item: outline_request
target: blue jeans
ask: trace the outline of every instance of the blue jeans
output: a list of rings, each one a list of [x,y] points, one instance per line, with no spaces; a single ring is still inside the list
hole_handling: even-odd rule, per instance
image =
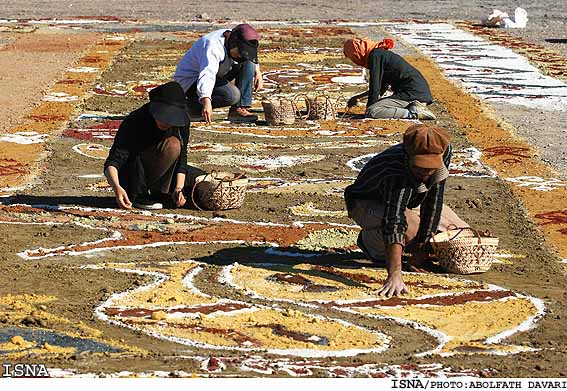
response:
[[[252,97],[255,71],[257,66],[249,60],[245,62],[234,64],[230,71],[225,76],[217,78],[212,94],[211,98],[212,108],[231,106],[236,107],[248,107],[252,105]],[[202,106],[199,102],[196,83],[194,83],[189,89],[186,94],[189,107],[193,110],[198,111],[202,110]],[[235,79],[235,85],[229,82]]]
[[[231,71],[225,76],[228,81],[235,79],[235,84],[240,93],[240,99],[237,106],[244,107],[250,107],[252,104],[252,100],[254,85],[254,77],[256,70],[256,65],[250,61],[245,61],[245,62],[236,64],[232,67]]]

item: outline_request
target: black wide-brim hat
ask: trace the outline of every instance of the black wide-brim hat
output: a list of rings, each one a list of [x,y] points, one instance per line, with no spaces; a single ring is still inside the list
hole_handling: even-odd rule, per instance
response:
[[[159,121],[167,124],[171,126],[183,127],[189,125],[189,116],[185,98],[185,94],[179,83],[172,81],[155,88],[149,92],[150,102],[149,111],[153,118]]]

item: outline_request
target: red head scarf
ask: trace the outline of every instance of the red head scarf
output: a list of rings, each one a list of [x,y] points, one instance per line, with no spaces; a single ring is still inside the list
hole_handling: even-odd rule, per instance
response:
[[[376,48],[392,49],[394,47],[394,43],[393,39],[387,38],[384,39],[380,42],[376,42],[363,38],[354,38],[356,39],[351,39],[344,42],[343,51],[345,56],[350,59],[356,64],[363,67],[368,68],[368,57],[371,51]]]

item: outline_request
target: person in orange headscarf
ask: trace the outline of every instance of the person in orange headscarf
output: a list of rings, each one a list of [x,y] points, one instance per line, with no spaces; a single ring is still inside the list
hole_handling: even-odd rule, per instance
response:
[[[394,40],[386,38],[380,42],[376,42],[363,38],[354,38],[344,42],[343,51],[344,55],[356,64],[369,70],[369,90],[350,98],[348,102],[349,107],[355,106],[361,98],[368,97],[366,117],[374,118],[435,119],[435,115],[425,108],[425,105],[432,103],[433,99],[427,82],[421,73],[397,54],[390,51],[394,46]],[[389,87],[392,91],[392,95],[384,96]]]

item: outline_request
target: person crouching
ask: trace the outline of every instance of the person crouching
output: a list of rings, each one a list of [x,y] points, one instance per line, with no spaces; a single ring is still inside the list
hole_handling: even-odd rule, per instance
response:
[[[376,263],[386,262],[388,277],[383,287],[377,292],[381,295],[390,296],[407,293],[408,289],[402,279],[402,255],[404,251],[411,253],[410,268],[419,269],[429,256],[428,241],[432,233],[447,231],[449,226],[468,227],[467,223],[462,220],[444,203],[445,184],[449,174],[448,169],[452,153],[450,137],[443,128],[419,124],[410,126],[404,134],[403,143],[391,147],[375,156],[364,166],[354,183],[345,189],[345,201],[349,216],[362,228],[357,243],[366,256]]]
[[[168,82],[150,91],[149,95],[150,101],[128,115],[120,125],[109,153],[104,165],[104,173],[115,194],[116,201],[119,208],[128,209],[134,207],[142,209],[163,209],[163,202],[169,199],[177,207],[185,206],[186,200],[182,190],[184,186],[187,168],[187,149],[189,138],[189,118],[184,91],[177,82]]]
[[[433,101],[428,83],[421,73],[401,56],[389,50],[394,47],[393,40],[385,39],[379,43],[367,39],[357,38],[345,41],[343,47],[343,54],[356,64],[368,69],[370,78],[368,90],[349,99],[347,103],[348,107],[354,107],[361,98],[368,97],[365,116],[370,118],[381,119],[417,119],[432,120],[436,119],[435,115],[425,107]],[[392,91],[392,95],[384,96],[389,87]]]

